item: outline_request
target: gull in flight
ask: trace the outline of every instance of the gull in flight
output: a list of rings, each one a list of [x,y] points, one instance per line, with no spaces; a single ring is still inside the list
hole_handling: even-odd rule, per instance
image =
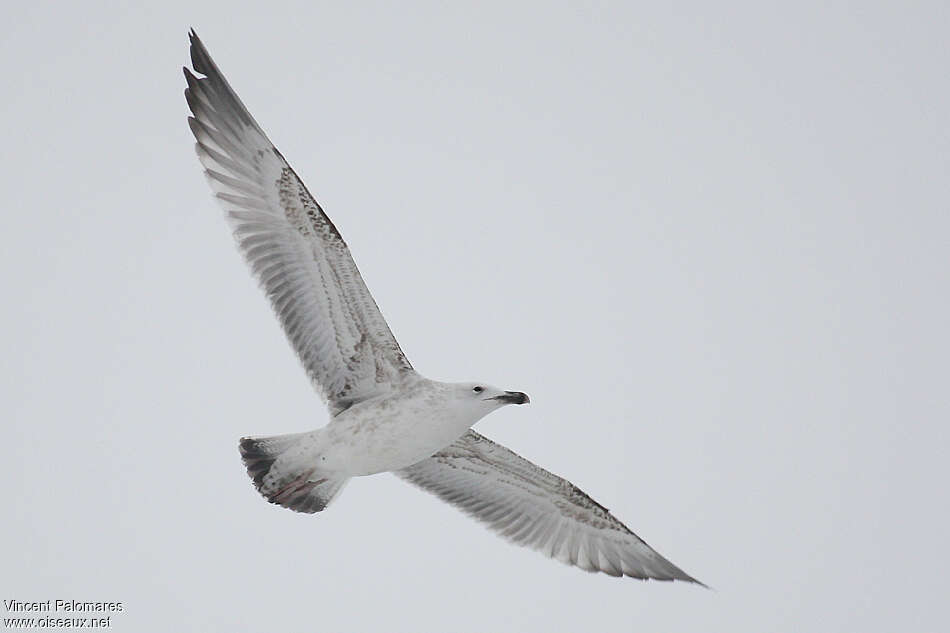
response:
[[[255,487],[268,501],[302,513],[322,512],[350,478],[388,471],[454,505],[508,539],[585,570],[642,579],[696,581],[641,540],[605,508],[568,481],[541,468],[471,429],[481,418],[506,405],[529,403],[526,393],[499,389],[485,382],[449,383],[431,380],[416,372],[402,351],[365,284],[338,230],[226,81],[195,32],[189,33],[193,71],[185,67],[186,99],[192,114],[188,119],[204,171],[244,257],[267,296],[291,344],[313,384],[328,406],[331,421],[325,427],[305,433],[240,439],[240,454]]]

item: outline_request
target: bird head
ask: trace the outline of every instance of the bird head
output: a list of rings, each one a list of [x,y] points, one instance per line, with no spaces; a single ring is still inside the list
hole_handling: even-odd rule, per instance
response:
[[[529,398],[524,392],[503,390],[486,383],[463,383],[456,385],[456,396],[465,401],[470,402],[473,406],[492,410],[508,404],[525,404],[530,402]]]

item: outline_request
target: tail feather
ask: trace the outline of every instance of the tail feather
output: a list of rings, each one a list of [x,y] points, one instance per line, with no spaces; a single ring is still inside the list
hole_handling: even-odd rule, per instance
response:
[[[268,501],[299,512],[314,513],[325,509],[346,483],[349,478],[338,478],[319,473],[312,460],[303,459],[296,455],[284,455],[292,448],[296,447],[305,434],[288,435],[254,438],[242,438],[239,447],[247,471],[257,489]]]
[[[239,444],[242,459],[255,486],[259,491],[263,485],[264,478],[280,454],[296,443],[298,436],[290,435],[255,438],[246,437],[241,439]]]

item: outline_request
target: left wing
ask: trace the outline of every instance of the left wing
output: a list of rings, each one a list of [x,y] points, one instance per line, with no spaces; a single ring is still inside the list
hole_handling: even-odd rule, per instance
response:
[[[201,78],[185,68],[187,102],[193,114],[188,121],[197,142],[196,150],[210,184],[222,206],[244,258],[267,295],[291,343],[314,385],[335,415],[356,402],[389,390],[413,371],[395,339],[362,278],[341,235],[291,167],[266,136],[222,74],[193,30],[190,35],[192,65]]]
[[[432,493],[457,507],[514,543],[530,547],[570,565],[575,565],[589,572],[601,571],[615,577],[624,575],[640,579],[679,580],[702,584],[659,554],[600,505],[568,481],[537,466],[506,448],[471,430],[452,445],[429,458],[395,473],[400,477]]]

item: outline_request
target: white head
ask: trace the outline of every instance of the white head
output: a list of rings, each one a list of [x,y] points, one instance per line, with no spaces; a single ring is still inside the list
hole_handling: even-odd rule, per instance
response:
[[[506,391],[482,382],[473,382],[471,383],[449,383],[445,384],[451,395],[452,405],[454,409],[471,417],[473,423],[484,416],[501,407],[510,404],[527,404],[530,400],[524,392]]]

